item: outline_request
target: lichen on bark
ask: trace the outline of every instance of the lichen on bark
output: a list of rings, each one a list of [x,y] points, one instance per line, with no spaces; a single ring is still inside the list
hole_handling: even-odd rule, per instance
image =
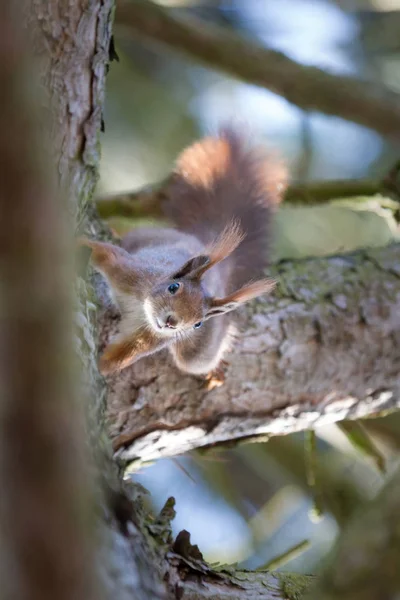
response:
[[[286,261],[272,268],[270,272],[279,281],[276,290],[270,297],[255,301],[241,313],[239,339],[229,360],[226,383],[210,393],[194,378],[177,372],[165,352],[142,360],[109,379],[108,407],[111,433],[119,457],[124,460],[142,462],[176,454],[200,447],[258,435],[277,435],[310,428],[343,419],[353,419],[398,409],[400,400],[398,373],[400,369],[400,246],[395,244],[386,248],[372,249],[331,257],[293,262]],[[105,310],[101,315],[102,343],[117,329],[116,315]]]

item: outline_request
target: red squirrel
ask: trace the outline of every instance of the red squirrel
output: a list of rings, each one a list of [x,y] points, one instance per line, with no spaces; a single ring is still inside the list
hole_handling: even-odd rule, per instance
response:
[[[92,248],[91,263],[106,278],[117,306],[121,313],[120,333],[106,348],[100,360],[100,370],[104,375],[123,369],[143,357],[167,347],[180,371],[199,376],[208,376],[217,370],[233,339],[235,327],[231,311],[256,297],[269,292],[275,283],[263,277],[268,262],[271,216],[286,187],[286,170],[280,162],[259,149],[248,147],[245,138],[233,129],[224,129],[218,136],[205,138],[184,150],[177,160],[175,169],[167,185],[163,206],[164,215],[174,224],[175,228],[140,228],[127,233],[119,246],[86,240],[82,242]]]

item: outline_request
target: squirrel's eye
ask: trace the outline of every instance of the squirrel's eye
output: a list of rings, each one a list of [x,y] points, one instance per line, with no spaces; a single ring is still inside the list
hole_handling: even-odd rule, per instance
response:
[[[176,293],[180,286],[180,284],[178,283],[173,283],[168,286],[168,292],[173,295]]]
[[[201,327],[202,326],[202,322],[201,321],[199,322],[195,324],[194,323],[194,328],[197,329]]]

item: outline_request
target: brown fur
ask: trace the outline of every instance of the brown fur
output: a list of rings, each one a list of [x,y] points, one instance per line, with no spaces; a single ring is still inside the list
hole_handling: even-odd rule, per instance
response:
[[[249,283],[233,293],[223,298],[213,298],[210,302],[210,311],[214,314],[221,314],[236,309],[241,304],[243,304],[263,294],[268,293],[275,287],[275,281],[271,279],[267,279]]]
[[[134,361],[137,356],[142,357],[155,352],[163,347],[162,341],[146,328],[129,338],[124,338],[108,345],[100,360],[100,372],[104,375],[108,375],[112,373],[123,369]]]
[[[268,263],[268,254],[272,236],[270,231],[272,215],[281,200],[287,185],[287,172],[283,163],[277,156],[258,147],[251,147],[244,134],[231,128],[224,128],[218,137],[207,138],[194,144],[184,151],[177,160],[174,175],[170,181],[163,207],[166,216],[172,220],[180,230],[194,235],[206,244],[212,242],[216,236],[220,234],[229,222],[235,220],[246,237],[229,259],[235,266],[230,271],[228,286],[233,291],[251,279],[260,279]]]
[[[132,286],[136,284],[137,278],[135,272],[132,268],[130,255],[121,248],[110,244],[93,241],[81,238],[79,244],[89,247],[92,251],[91,260],[96,269],[112,282],[113,289],[117,289],[123,292],[129,292]]]
[[[107,347],[101,359],[101,371],[106,374],[122,369],[143,356],[168,346],[178,368],[193,374],[206,374],[217,368],[225,352],[229,349],[235,330],[230,312],[246,302],[271,290],[275,282],[262,278],[267,265],[271,215],[281,196],[284,185],[284,169],[278,161],[257,150],[248,148],[242,136],[231,130],[225,130],[219,137],[202,140],[184,151],[178,160],[175,173],[168,188],[164,207],[166,215],[175,222],[177,229],[141,229],[130,232],[122,241],[123,248],[97,242],[82,242],[92,248],[92,263],[108,280],[122,315],[120,337]],[[204,322],[200,329],[194,327]]]

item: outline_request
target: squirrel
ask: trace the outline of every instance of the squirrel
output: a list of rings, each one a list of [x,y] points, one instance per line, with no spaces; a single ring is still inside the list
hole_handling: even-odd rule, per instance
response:
[[[121,313],[120,333],[106,348],[100,359],[100,370],[104,376],[120,370],[143,357],[167,347],[178,369],[186,373],[207,378],[219,369],[237,331],[231,312],[245,303],[272,290],[275,282],[263,276],[268,263],[271,217],[286,188],[286,170],[281,162],[258,148],[249,147],[243,135],[234,129],[225,127],[216,137],[207,137],[186,148],[177,159],[175,169],[168,182],[162,202],[163,214],[174,224],[174,228],[139,228],[131,231],[121,240],[121,246],[88,240],[81,241],[92,249],[91,260],[93,265],[107,280],[114,300]]]

